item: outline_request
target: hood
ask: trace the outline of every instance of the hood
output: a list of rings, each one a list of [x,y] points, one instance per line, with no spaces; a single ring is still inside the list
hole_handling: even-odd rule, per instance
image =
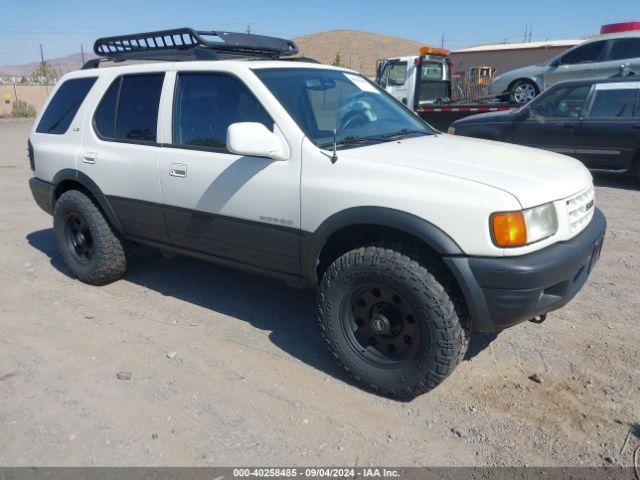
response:
[[[525,209],[568,197],[583,190],[592,185],[592,177],[588,170],[577,160],[563,155],[532,148],[478,139],[440,134],[402,140],[342,151],[341,155],[367,161],[374,161],[456,177],[483,184],[505,191],[515,196]]]

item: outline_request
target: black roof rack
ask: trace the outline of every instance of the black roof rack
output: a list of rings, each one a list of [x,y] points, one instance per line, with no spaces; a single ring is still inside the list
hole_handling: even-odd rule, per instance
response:
[[[195,60],[218,60],[229,57],[278,59],[282,56],[291,56],[298,53],[298,48],[294,42],[279,38],[243,33],[216,31],[199,31],[189,28],[176,29],[100,38],[94,44],[94,53],[100,57],[86,62],[83,68],[97,68],[102,61],[149,60],[174,61]]]

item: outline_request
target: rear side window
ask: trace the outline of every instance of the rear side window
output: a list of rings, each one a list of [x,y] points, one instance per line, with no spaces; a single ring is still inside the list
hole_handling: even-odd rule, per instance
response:
[[[273,130],[273,121],[255,97],[241,81],[230,75],[194,73],[194,74],[179,74],[174,108],[173,129],[173,143],[177,145],[197,146],[226,151],[226,143],[227,129],[231,124],[239,122],[256,122],[265,125],[269,130]]]
[[[101,137],[106,139],[148,143],[156,142],[158,114],[164,74],[146,74],[120,77],[113,83],[103,98],[96,112],[94,119],[95,129]]]
[[[82,103],[96,80],[96,77],[67,80],[59,87],[44,113],[37,127],[36,132],[40,133],[57,134],[64,134],[68,129]]]
[[[638,89],[604,89],[602,90],[597,90],[595,96],[589,117],[596,118],[628,118],[634,116],[634,111]]]
[[[619,60],[635,58],[640,58],[640,38],[629,38],[625,39],[615,40],[611,52],[611,60]]]

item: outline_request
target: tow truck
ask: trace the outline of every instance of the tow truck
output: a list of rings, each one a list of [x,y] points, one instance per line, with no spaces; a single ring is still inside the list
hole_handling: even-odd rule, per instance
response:
[[[453,100],[451,74],[453,64],[450,58],[450,52],[445,49],[426,46],[420,48],[418,55],[389,58],[378,61],[377,65],[376,82],[390,94],[413,110],[422,118],[439,130],[446,131],[453,122],[464,117],[480,113],[511,110],[520,106],[514,104],[499,102],[492,98],[485,98]]]

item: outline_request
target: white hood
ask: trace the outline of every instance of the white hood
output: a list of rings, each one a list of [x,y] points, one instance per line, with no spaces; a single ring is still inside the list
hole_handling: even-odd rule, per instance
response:
[[[543,150],[497,142],[442,134],[407,139],[343,151],[341,155],[370,161],[374,161],[453,176],[488,185],[510,193],[516,197],[524,209],[569,197],[592,185],[591,173],[578,161],[572,158]]]

